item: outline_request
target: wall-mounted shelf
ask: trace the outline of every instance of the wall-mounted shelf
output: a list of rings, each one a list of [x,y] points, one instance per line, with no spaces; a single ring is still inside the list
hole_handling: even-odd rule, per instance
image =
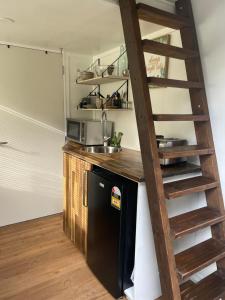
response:
[[[103,110],[110,111],[116,110],[117,111],[124,111],[133,110],[128,105],[128,97],[129,77],[129,73],[128,66],[124,67],[123,69],[119,66],[119,62],[120,58],[127,54],[125,50],[111,65],[105,66],[101,66],[99,58],[84,72],[90,72],[86,75],[90,75],[95,77],[87,79],[81,79],[83,74],[79,72],[78,78],[76,80],[76,84],[82,85],[86,85],[95,86],[94,90],[91,91],[87,97],[82,99],[80,103],[76,108],[83,111],[99,111]],[[101,85],[113,83],[115,82],[122,82],[122,84],[111,96],[107,95],[107,97],[101,95]],[[91,96],[98,96],[102,100],[102,104],[96,106],[102,109],[92,108],[82,108],[91,102]],[[125,101],[127,105],[121,105]],[[110,108],[118,106],[118,108]],[[120,107],[127,107],[125,108],[119,108]],[[103,67],[103,71],[101,71],[102,67]],[[128,76],[123,76],[123,74],[126,75]],[[115,70],[115,65],[117,67]],[[110,103],[112,100],[112,104]],[[84,103],[81,102],[84,101]],[[93,105],[90,106],[93,107]]]
[[[101,85],[103,84],[116,82],[125,80],[129,80],[129,77],[125,76],[118,76],[111,75],[107,76],[102,76],[89,79],[83,80],[76,80],[77,85],[78,84],[89,85]]]
[[[79,110],[86,111],[104,111],[102,110],[107,111],[130,111],[133,109],[131,108],[114,108],[116,109],[111,108],[97,109],[93,108],[89,108],[85,109],[86,108],[79,108]]]

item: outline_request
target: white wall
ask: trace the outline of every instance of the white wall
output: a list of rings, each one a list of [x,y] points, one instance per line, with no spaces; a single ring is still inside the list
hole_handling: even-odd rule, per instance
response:
[[[65,85],[66,107],[66,116],[73,118],[91,118],[93,113],[89,112],[81,111],[77,110],[77,107],[83,97],[87,97],[93,86],[79,85],[76,84],[77,73],[77,69],[83,70],[87,69],[92,62],[92,56],[88,55],[77,54],[68,52],[65,52],[64,56],[65,72]]]
[[[64,130],[64,124],[62,116],[63,110],[62,69],[62,59],[60,54],[52,53],[45,54],[45,51],[34,51],[29,49],[25,49],[12,47],[9,49],[1,45],[0,50],[0,89],[1,105],[8,107],[49,125],[60,130]]]
[[[62,54],[50,53],[47,55],[42,51],[37,51],[11,47],[10,49],[0,46],[0,141],[8,141],[8,146],[0,146],[0,226],[9,224],[56,213],[62,211],[62,201],[63,197],[62,188],[62,153],[61,148],[64,143],[64,121],[63,98],[62,61]]]

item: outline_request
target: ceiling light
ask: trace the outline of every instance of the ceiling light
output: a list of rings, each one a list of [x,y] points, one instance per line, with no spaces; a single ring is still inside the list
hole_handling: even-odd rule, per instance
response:
[[[15,20],[11,18],[7,17],[0,17],[0,22],[14,23],[15,23]]]

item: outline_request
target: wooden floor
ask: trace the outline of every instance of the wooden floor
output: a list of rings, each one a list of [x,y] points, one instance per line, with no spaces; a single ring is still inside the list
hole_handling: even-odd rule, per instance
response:
[[[88,268],[83,257],[69,240],[65,236],[62,230],[62,219],[61,215],[56,215],[48,217],[0,228],[0,299],[27,300],[45,300],[49,299],[66,300],[112,300],[112,298],[92,274]]]

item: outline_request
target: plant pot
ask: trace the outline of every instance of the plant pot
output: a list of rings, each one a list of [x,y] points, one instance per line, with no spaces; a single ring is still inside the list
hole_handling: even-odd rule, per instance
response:
[[[112,75],[115,68],[115,66],[114,65],[110,65],[107,70],[108,74],[108,75]]]

